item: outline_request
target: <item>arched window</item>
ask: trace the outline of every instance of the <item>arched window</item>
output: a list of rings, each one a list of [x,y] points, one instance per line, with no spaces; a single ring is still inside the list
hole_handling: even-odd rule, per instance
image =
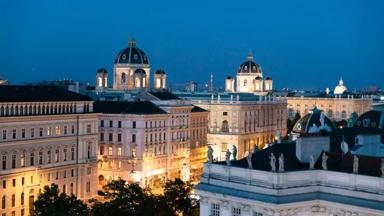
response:
[[[229,132],[228,122],[229,121],[226,120],[222,121],[221,132]]]
[[[247,86],[247,81],[246,78],[243,82],[243,86]]]
[[[123,73],[121,75],[121,83],[124,83],[122,84],[126,83],[126,75],[127,74]]]
[[[347,114],[345,110],[344,109],[341,113],[341,117],[342,119],[346,119],[347,118]]]

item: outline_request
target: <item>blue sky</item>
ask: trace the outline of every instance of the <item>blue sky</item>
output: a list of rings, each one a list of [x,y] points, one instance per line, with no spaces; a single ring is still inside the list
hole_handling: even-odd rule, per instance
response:
[[[303,0],[280,1],[276,0],[265,1],[118,1],[38,0],[0,0],[0,74],[9,79],[13,83],[42,80],[70,78],[93,83],[95,72],[99,67],[106,67],[112,76],[114,58],[119,51],[126,47],[130,33],[134,32],[138,45],[148,55],[153,73],[157,68],[163,68],[167,71],[170,83],[183,83],[189,80],[204,82],[208,80],[211,71],[215,77],[215,84],[223,86],[226,75],[235,75],[238,66],[244,61],[249,50],[253,52],[255,61],[261,65],[265,76],[271,76],[274,80],[276,88],[317,88],[334,87],[341,76],[350,89],[373,85],[384,87],[384,1],[334,0],[311,1]]]

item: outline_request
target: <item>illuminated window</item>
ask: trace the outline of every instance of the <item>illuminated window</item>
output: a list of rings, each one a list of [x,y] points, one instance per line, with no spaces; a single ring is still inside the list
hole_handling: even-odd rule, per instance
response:
[[[61,130],[59,126],[56,126],[55,129],[55,133],[56,135],[60,135],[61,134]]]
[[[20,165],[21,167],[25,167],[25,153],[23,152],[20,156]]]
[[[47,130],[47,135],[50,136],[51,134],[51,127],[48,127]]]
[[[120,146],[118,149],[118,156],[121,156],[122,154],[122,148]]]
[[[112,147],[108,147],[108,155],[110,155],[111,157],[112,153],[112,149],[113,151]]]

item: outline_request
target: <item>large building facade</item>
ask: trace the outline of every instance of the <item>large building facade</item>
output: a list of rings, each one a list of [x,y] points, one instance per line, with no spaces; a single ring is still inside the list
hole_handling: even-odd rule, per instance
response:
[[[0,86],[0,130],[1,134],[0,141],[0,154],[1,158],[0,177],[1,215],[29,215],[32,205],[45,185],[57,184],[61,192],[74,195],[83,200],[96,196],[97,188],[96,176],[97,172],[96,161],[97,139],[97,115],[93,113],[93,103],[90,98],[66,91],[56,87],[6,86]]]
[[[216,94],[196,93],[192,94],[184,93],[175,93],[180,97],[192,101],[193,104],[209,111],[208,131],[207,142],[213,148],[215,153],[214,158],[222,161],[225,157],[225,153],[228,148],[231,152],[235,146],[240,157],[246,155],[256,144],[259,148],[263,148],[268,144],[272,143],[277,140],[278,133],[285,137],[287,131],[286,127],[287,111],[285,98],[276,98],[265,96],[258,96],[251,94],[242,94],[222,93]]]
[[[143,186],[149,186],[153,188],[158,188],[168,179],[179,178],[185,180],[197,179],[202,170],[202,166],[206,158],[206,151],[207,123],[208,111],[182,101],[168,93],[145,93],[144,97],[152,100],[138,101],[101,101],[95,102],[95,111],[102,113],[100,117],[99,173],[99,186],[105,185],[105,181],[121,178],[133,182],[138,182]]]
[[[306,115],[314,106],[324,111],[325,114],[331,119],[337,121],[344,120],[348,119],[351,115],[353,113],[360,115],[372,109],[372,104],[373,102],[371,98],[357,97],[346,95],[347,96],[325,97],[287,97],[288,118],[293,119],[298,112],[302,116]]]

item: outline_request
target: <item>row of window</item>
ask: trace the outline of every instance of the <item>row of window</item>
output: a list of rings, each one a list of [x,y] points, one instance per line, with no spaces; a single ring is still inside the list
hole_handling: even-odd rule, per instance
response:
[[[43,151],[39,151],[36,156],[35,153],[36,152],[32,152],[28,154],[28,155],[24,152],[18,155],[16,154],[11,155],[11,162],[10,168],[7,162],[8,162],[8,156],[3,154],[2,159],[2,170],[5,170],[9,168],[15,169],[14,168],[24,167],[28,165],[30,166],[34,166],[37,161],[38,166],[39,165],[46,164],[44,163],[49,164],[53,162],[55,163],[62,161],[75,160],[75,148],[73,147],[69,149],[65,148],[64,148],[61,153],[59,148],[53,151],[49,149],[45,154]],[[29,160],[29,164],[27,164],[27,156]],[[19,163],[16,162],[19,161]]]
[[[73,125],[69,126],[65,125],[63,126],[51,126],[46,128],[40,127],[37,131],[37,128],[29,128],[27,131],[27,128],[23,128],[19,131],[15,128],[10,130],[4,129],[2,131],[2,140],[14,139],[18,139],[33,138],[37,136],[40,137],[50,136],[57,135],[61,135],[74,134],[75,132],[75,126]],[[87,127],[87,133],[88,131],[88,125]]]
[[[221,211],[220,204],[216,203],[212,203],[211,205],[210,212],[210,216],[221,216]],[[232,206],[231,215],[232,216],[241,216],[242,214],[241,208],[233,207]],[[262,213],[253,211],[252,216],[263,216],[263,214]]]
[[[110,120],[108,121],[109,123],[109,127],[112,128],[114,127],[114,121]],[[100,127],[105,127],[105,120],[100,120]],[[117,121],[117,128],[122,128],[122,123],[121,121]],[[132,128],[136,128],[136,123],[134,120],[132,123]]]
[[[113,133],[108,133],[108,141],[111,142],[115,142]],[[105,134],[104,133],[100,133],[100,141],[102,142],[106,141],[105,136]],[[122,142],[122,135],[121,133],[117,133],[117,140],[115,141],[119,142]],[[131,137],[131,142],[136,142],[136,134],[132,134]]]
[[[35,115],[39,115],[60,114],[67,114],[76,113],[77,108],[77,104],[41,104],[30,104],[28,105],[1,105],[0,108],[0,116],[16,116]],[[82,111],[86,113],[90,111],[90,105],[89,103],[85,103]]]

